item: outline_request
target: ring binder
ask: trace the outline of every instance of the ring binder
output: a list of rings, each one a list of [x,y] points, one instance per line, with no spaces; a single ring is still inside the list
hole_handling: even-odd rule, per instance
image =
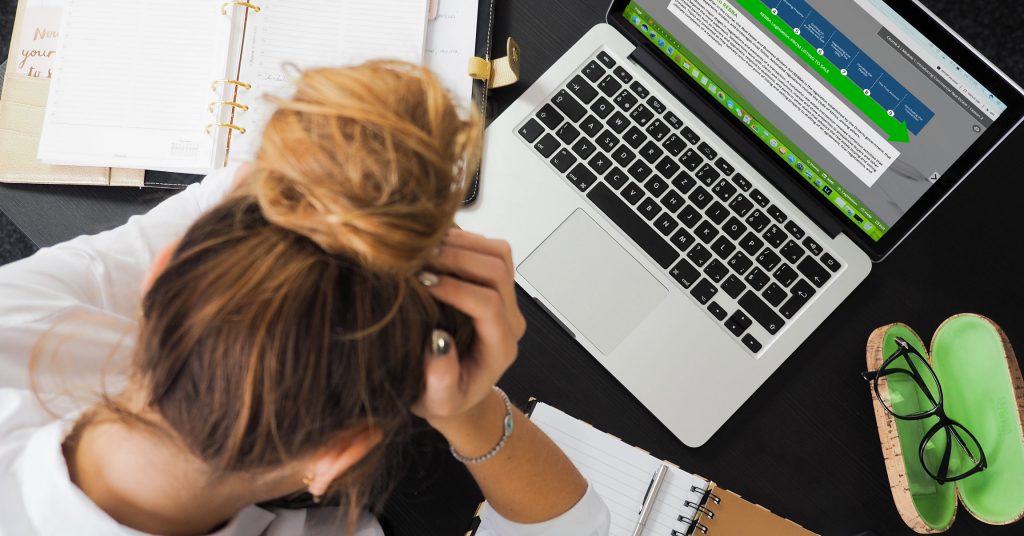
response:
[[[240,134],[246,134],[246,129],[237,125],[229,123],[211,123],[206,126],[206,133],[209,134],[212,128],[228,128],[238,132]]]
[[[242,81],[236,80],[224,80],[214,80],[211,84],[211,88],[213,91],[217,91],[217,87],[219,84],[230,85],[234,85],[238,87],[247,90],[252,90],[252,85],[248,83]]]
[[[230,106],[244,112],[245,111],[249,111],[249,106],[233,101],[220,100],[222,101],[214,101],[210,103],[207,110],[211,113],[213,112],[215,107],[220,106]]]
[[[223,2],[221,10],[222,15],[227,15],[229,6],[244,7],[247,9],[251,9],[253,12],[258,13],[261,11],[261,6],[249,2],[235,1],[231,1],[229,2]]]

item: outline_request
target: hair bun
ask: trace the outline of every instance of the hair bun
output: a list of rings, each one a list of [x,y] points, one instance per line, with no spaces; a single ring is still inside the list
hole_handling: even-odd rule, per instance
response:
[[[278,107],[266,129],[250,185],[265,217],[274,224],[306,236],[332,255],[349,255],[373,270],[404,275],[420,270],[430,251],[442,240],[464,198],[469,170],[475,170],[483,134],[477,115],[462,120],[448,93],[429,70],[403,62],[372,62],[356,67],[305,71],[299,79],[293,99],[274,101]]]

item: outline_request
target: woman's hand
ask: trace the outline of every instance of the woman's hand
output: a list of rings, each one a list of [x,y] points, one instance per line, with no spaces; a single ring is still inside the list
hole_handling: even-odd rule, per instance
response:
[[[451,335],[437,331],[434,338],[441,337],[445,344],[434,344],[426,359],[426,387],[422,398],[412,410],[440,430],[448,421],[463,417],[473,412],[492,394],[492,388],[515,360],[519,341],[525,332],[526,324],[516,301],[513,264],[509,245],[503,241],[487,239],[479,235],[453,228],[448,235],[431,268],[448,275],[422,274],[420,279],[436,299],[461,311],[472,318],[475,331],[475,342],[469,354],[460,358]],[[447,347],[447,352],[437,355],[433,350]]]

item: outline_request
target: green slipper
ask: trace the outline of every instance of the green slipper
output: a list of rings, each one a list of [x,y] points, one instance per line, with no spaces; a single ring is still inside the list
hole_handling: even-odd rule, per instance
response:
[[[920,351],[930,361],[941,386],[946,415],[974,434],[985,451],[987,469],[955,482],[941,484],[929,475],[921,462],[919,451],[922,439],[938,420],[936,416],[914,421],[896,419],[872,396],[876,419],[891,490],[899,513],[907,525],[916,532],[924,534],[942,532],[948,529],[955,519],[958,499],[970,513],[983,522],[997,525],[1013,523],[1024,516],[1024,383],[1014,352],[1002,330],[992,320],[976,315],[958,315],[947,320],[936,332],[930,353],[923,352],[926,347],[921,338],[907,325],[894,324],[877,329],[868,339],[867,368],[875,372],[897,349],[896,337],[901,337]],[[932,405],[913,380],[890,376],[887,382],[879,385],[881,393],[902,414],[915,413],[917,408],[928,409]],[[955,469],[973,463],[961,449],[953,449],[950,464]],[[942,449],[929,448],[924,455],[934,462]]]

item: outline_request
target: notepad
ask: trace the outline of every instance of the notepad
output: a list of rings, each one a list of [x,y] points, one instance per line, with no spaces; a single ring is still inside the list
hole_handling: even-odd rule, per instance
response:
[[[809,536],[813,533],[756,505],[702,477],[686,472],[670,462],[663,461],[549,405],[537,402],[533,404],[529,418],[559,446],[608,506],[611,516],[610,536],[634,536],[644,501],[651,501],[650,515],[640,534],[646,536],[687,536],[695,533],[719,536]],[[652,494],[652,479],[661,467],[668,468],[661,487]],[[475,530],[487,527],[487,509],[483,509]]]
[[[56,62],[38,155],[42,161],[53,164],[141,168],[203,174],[233,159],[250,159],[269,112],[259,97],[277,90],[289,82],[288,64],[302,67],[351,65],[376,57],[418,62],[423,60],[428,0],[378,0],[372,3],[349,0],[265,0],[254,2],[211,2],[207,0],[179,0],[170,3],[151,0],[69,0],[61,35],[61,54]]]

